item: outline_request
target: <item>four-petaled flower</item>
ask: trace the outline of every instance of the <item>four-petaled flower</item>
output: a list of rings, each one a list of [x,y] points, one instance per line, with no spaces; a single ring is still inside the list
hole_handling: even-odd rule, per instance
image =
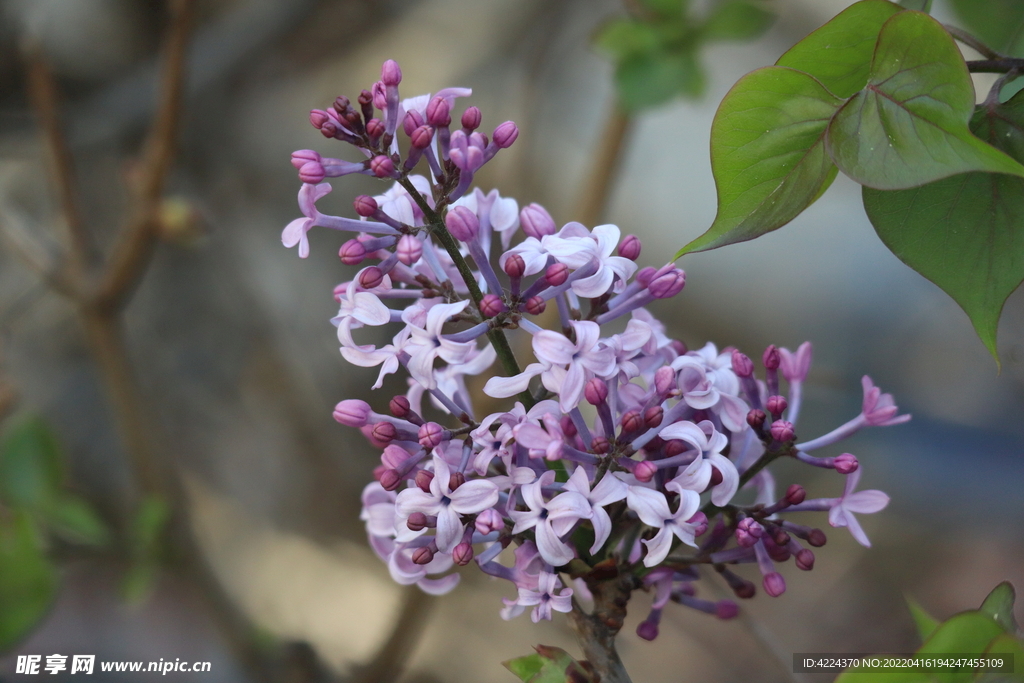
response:
[[[700,497],[696,492],[683,488],[674,482],[669,482],[664,488],[679,494],[680,498],[676,512],[671,512],[668,501],[665,494],[639,486],[629,486],[626,499],[628,507],[636,513],[644,524],[659,530],[652,539],[641,541],[647,548],[647,554],[644,559],[644,566],[652,567],[662,562],[671,550],[673,536],[677,537],[685,544],[696,547],[695,539],[696,527],[686,521],[693,517],[700,505]]]
[[[554,471],[548,470],[538,480],[522,487],[522,495],[529,511],[508,511],[515,524],[512,533],[516,534],[531,528],[535,529],[536,543],[542,558],[554,567],[565,565],[575,557],[574,550],[560,539],[575,525],[578,520],[589,518],[591,513],[590,505],[585,497],[574,491],[565,491],[555,496],[549,501],[545,502],[543,496],[543,487],[553,485],[555,475]]]
[[[552,610],[567,613],[572,610],[571,596],[573,595],[573,590],[562,586],[557,574],[542,571],[539,576],[537,590],[532,590],[526,587],[519,587],[517,604],[524,607],[529,606],[535,606],[530,617],[535,624],[541,620],[552,620]],[[562,588],[561,593],[556,593],[557,588]]]
[[[832,527],[848,527],[852,536],[865,547],[870,547],[871,543],[853,513],[866,514],[878,512],[886,507],[890,499],[883,491],[875,490],[855,491],[861,475],[862,470],[858,469],[847,475],[843,496],[834,500],[829,512],[828,520]]]
[[[281,237],[283,245],[289,248],[298,245],[298,253],[301,258],[305,258],[309,256],[308,231],[315,226],[320,214],[316,208],[315,203],[331,191],[333,187],[328,183],[321,183],[316,185],[305,182],[298,192],[298,203],[304,217],[293,220],[283,229]]]
[[[627,496],[628,486],[619,479],[607,473],[602,478],[591,491],[589,476],[584,468],[578,466],[564,486],[565,491],[574,491],[584,497],[591,506],[591,513],[590,518],[593,525],[595,538],[589,552],[594,555],[605,544],[612,530],[611,520],[604,506],[622,500]]]

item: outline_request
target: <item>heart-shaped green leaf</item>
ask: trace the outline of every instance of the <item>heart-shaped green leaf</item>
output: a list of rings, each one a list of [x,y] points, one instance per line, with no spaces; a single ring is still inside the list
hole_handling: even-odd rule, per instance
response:
[[[711,136],[712,168],[718,195],[718,215],[708,231],[684,247],[678,254],[701,251],[755,238],[784,225],[817,199],[835,177],[836,169],[825,152],[823,140],[829,120],[842,103],[810,75],[788,68],[767,66],[742,78],[725,97],[714,119]]]
[[[1012,584],[1008,582],[1003,582],[996,587],[986,598],[979,610],[988,615],[1005,629],[1009,633],[1017,633],[1017,624],[1013,613],[1015,598],[1015,590]]]
[[[978,335],[998,362],[996,336],[999,319],[1005,299],[1024,281],[1024,179],[1003,174],[969,173],[948,178],[918,188],[892,192],[863,189],[865,209],[880,238],[898,258],[941,288],[957,302],[970,318]],[[1024,94],[1018,94],[1008,102],[993,108],[980,107],[971,122],[972,131],[1019,160],[1024,160]]]
[[[826,146],[833,160],[842,171],[861,184],[878,189],[906,189],[961,173],[980,171],[1024,176],[1024,167],[1002,152],[974,137],[968,128],[975,101],[974,89],[964,61],[952,39],[939,23],[924,13],[904,11],[887,20],[880,33],[873,58],[868,84],[837,112],[828,128]]]
[[[871,62],[878,36],[884,23],[903,8],[885,0],[861,0],[848,8],[798,43],[783,55],[775,64],[803,71],[815,77],[836,96],[844,98],[849,97],[864,87],[868,80]]]

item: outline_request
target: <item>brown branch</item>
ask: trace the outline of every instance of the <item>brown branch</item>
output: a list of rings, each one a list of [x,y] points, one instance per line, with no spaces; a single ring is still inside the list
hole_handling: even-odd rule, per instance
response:
[[[573,598],[573,608],[569,614],[570,623],[586,660],[598,675],[600,683],[632,683],[630,678],[617,652],[614,639],[622,627],[626,614],[626,607],[633,587],[631,575],[624,574],[612,579],[600,581],[587,580],[587,585],[594,597],[594,610],[588,615]]]
[[[136,189],[135,206],[127,223],[122,229],[118,241],[106,266],[95,299],[96,305],[101,308],[119,310],[126,304],[145,271],[153,252],[157,237],[159,214],[165,181],[175,154],[187,67],[186,62],[187,45],[195,4],[193,0],[171,0],[171,18],[164,44],[164,70],[160,87],[158,111],[143,148],[141,178]]]
[[[0,237],[28,267],[35,271],[49,287],[72,299],[79,298],[82,289],[69,278],[67,271],[59,266],[59,261],[34,237],[18,217],[0,208]]]
[[[616,103],[598,142],[597,149],[591,162],[590,173],[583,188],[579,205],[576,214],[576,219],[585,225],[591,226],[598,222],[606,210],[611,192],[619,170],[632,122],[631,117],[620,105]]]
[[[430,597],[417,588],[411,587],[406,589],[405,599],[392,631],[388,638],[381,646],[372,660],[353,675],[352,679],[353,683],[389,683],[399,678],[421,635],[433,602]]]

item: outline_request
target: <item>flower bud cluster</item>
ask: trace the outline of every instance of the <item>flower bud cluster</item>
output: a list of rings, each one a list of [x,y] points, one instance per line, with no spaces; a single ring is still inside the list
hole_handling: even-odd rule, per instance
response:
[[[761,374],[746,354],[709,344],[694,350],[670,336],[646,306],[681,293],[687,277],[675,264],[639,268],[642,243],[613,225],[558,224],[544,207],[472,188],[474,173],[519,135],[514,123],[502,123],[488,137],[478,132],[483,114],[470,106],[452,131],[455,100],[470,91],[456,88],[402,101],[397,94],[402,71],[389,60],[378,83],[358,97],[358,108],[344,97],[309,118],[323,135],[352,144],[366,159],[359,163],[324,158],[306,149],[292,155],[303,185],[298,198],[304,216],[285,227],[283,242],[308,255],[306,233],[314,225],[356,233],[339,248],[341,262],[361,269],[333,292],[341,308],[334,321],[344,359],[357,366],[381,368],[374,389],[401,367],[409,376],[409,389],[377,413],[364,400],[342,400],[333,413],[338,422],[359,429],[382,453],[373,481],[364,489],[362,514],[372,546],[396,580],[438,595],[454,588],[460,577],[452,568],[475,563],[483,572],[513,582],[517,595],[504,601],[506,619],[531,608],[534,621],[571,609],[570,577],[578,592],[627,575],[634,588],[654,589],[654,608],[637,630],[644,639],[656,638],[662,610],[670,601],[725,618],[736,615],[736,603],[697,598],[696,582],[714,569],[740,599],[754,596],[755,584],[732,570],[734,564],[755,563],[764,592],[778,597],[787,585],[777,566],[793,558],[797,569],[810,571],[824,532],[788,521],[789,512],[826,511],[832,527],[846,526],[863,545],[870,544],[853,513],[879,512],[889,501],[884,492],[855,490],[861,471],[854,455],[811,456],[867,426],[896,424],[909,418],[865,376],[862,413],[826,435],[799,444],[796,427],[812,350],[807,342],[794,352],[770,345],[761,356]],[[846,479],[841,497],[810,499],[798,483],[779,496],[768,465],[781,457],[836,471]],[[354,200],[356,219],[322,215],[314,205],[331,187],[321,180],[358,172],[394,181],[384,194]],[[487,374],[483,392],[492,399],[516,399],[511,406],[480,416],[466,377]],[[527,336],[534,360],[520,369],[505,335]],[[392,326],[392,342],[379,346],[355,338],[365,326]],[[430,177],[412,173],[423,162]]]

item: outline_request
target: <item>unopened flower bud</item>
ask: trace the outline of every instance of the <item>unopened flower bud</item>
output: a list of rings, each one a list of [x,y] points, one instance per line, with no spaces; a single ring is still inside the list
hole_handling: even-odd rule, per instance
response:
[[[827,535],[820,529],[813,529],[808,533],[807,542],[814,547],[821,547],[825,545],[827,541]]]
[[[389,443],[395,439],[397,435],[397,428],[390,422],[383,421],[375,424],[372,430],[372,436],[378,441],[386,444]]]
[[[520,278],[524,275],[526,268],[525,260],[518,254],[514,254],[505,260],[503,267],[504,272],[511,278]]]
[[[835,458],[834,463],[835,468],[838,473],[846,475],[856,471],[859,467],[859,461],[853,454],[847,453],[843,453]]]
[[[465,110],[461,118],[461,123],[463,128],[468,131],[471,132],[480,126],[482,119],[481,111],[475,106],[471,106]]]
[[[339,250],[339,256],[341,261],[346,265],[358,265],[366,258],[367,252],[362,243],[357,240],[353,239],[344,243]]]
[[[397,489],[401,482],[401,475],[396,469],[387,469],[381,474],[380,483],[383,488],[388,491],[393,491]]]
[[[557,287],[565,283],[568,278],[569,272],[569,268],[563,263],[557,262],[547,267],[545,273],[545,277],[550,285]]]
[[[639,410],[635,409],[632,409],[623,414],[620,424],[621,424],[623,433],[630,433],[639,431],[644,426],[644,422]]]
[[[453,549],[452,558],[455,563],[460,566],[465,566],[471,562],[474,556],[474,552],[471,544],[467,542],[461,542]]]
[[[505,310],[507,310],[500,296],[493,293],[487,293],[481,300],[479,306],[481,314],[486,318],[493,318]]]
[[[426,493],[430,493],[430,485],[434,477],[434,473],[426,470],[419,470],[415,477],[415,485],[421,490]]]
[[[777,597],[781,595],[785,592],[786,588],[785,579],[777,572],[772,572],[764,576],[762,584],[766,593],[772,597]]]
[[[683,356],[689,351],[685,343],[680,340],[671,340],[669,346],[675,351],[678,356]]]
[[[379,118],[372,118],[367,121],[365,128],[367,133],[371,139],[380,138],[387,131],[384,124]]]
[[[784,420],[775,420],[770,427],[770,432],[773,438],[780,442],[786,442],[791,441],[796,437],[792,423]]]
[[[374,215],[378,209],[378,205],[375,199],[367,195],[360,195],[355,198],[353,205],[357,214],[363,217],[369,217]]]
[[[418,441],[420,445],[427,449],[431,449],[436,447],[441,444],[444,438],[444,428],[436,422],[427,422],[418,429]]]
[[[423,249],[423,244],[420,239],[412,235],[406,234],[399,238],[396,247],[396,254],[399,261],[407,266],[411,266],[417,262],[422,257]]]
[[[473,211],[464,206],[457,206],[450,209],[444,220],[449,232],[456,239],[463,242],[469,242],[476,238],[479,230],[479,219]]]
[[[425,111],[427,123],[432,126],[439,127],[447,127],[451,124],[450,106],[444,98],[435,96],[428,103]]]
[[[381,285],[384,279],[384,273],[378,266],[370,266],[359,272],[358,279],[359,285],[365,289],[373,289]]]
[[[412,555],[412,561],[418,565],[425,565],[430,563],[434,557],[434,551],[428,547],[420,547],[415,550]]]
[[[417,149],[426,149],[430,144],[434,135],[434,128],[424,125],[416,128],[410,136],[410,141],[413,147]]]
[[[711,487],[716,486],[721,483],[724,479],[721,471],[716,467],[712,465],[711,471],[711,475],[708,486]]]
[[[748,548],[753,547],[764,532],[764,527],[753,518],[747,517],[740,521],[737,526],[735,534],[738,545]]]
[[[769,557],[776,562],[785,562],[789,560],[791,556],[791,551],[785,546],[781,546],[774,542],[770,536],[764,536],[763,543]]]
[[[402,73],[398,64],[394,60],[388,59],[383,64],[381,74],[381,81],[387,86],[396,86],[402,81]]]
[[[406,135],[411,138],[416,130],[417,129],[424,125],[424,120],[417,110],[410,110],[405,115],[402,122],[403,129]]]
[[[326,112],[322,110],[315,109],[310,111],[309,120],[312,126],[318,129],[322,129],[325,124],[330,121],[330,118]]]
[[[658,469],[655,463],[650,461],[645,460],[638,463],[634,469],[633,474],[638,481],[646,483],[652,481]]]
[[[781,547],[787,547],[791,540],[790,534],[780,527],[776,529],[772,538],[777,545]]]
[[[753,364],[750,358],[737,350],[733,350],[732,355],[732,367],[736,375],[740,377],[751,377],[753,373]]]
[[[538,239],[556,233],[556,226],[554,220],[544,207],[536,203],[532,203],[520,210],[520,222],[523,230],[526,235]]]
[[[610,444],[608,439],[603,436],[598,436],[593,438],[591,445],[591,451],[596,454],[604,454],[610,451]]]
[[[785,397],[778,395],[769,396],[766,403],[767,410],[774,416],[781,416],[788,406],[788,403]]]
[[[732,587],[735,595],[741,599],[749,599],[754,597],[756,593],[756,586],[751,582],[745,580]]]
[[[749,426],[757,430],[762,428],[766,420],[766,415],[764,411],[759,409],[753,409],[748,412],[746,420]]]
[[[809,571],[813,569],[815,558],[814,553],[808,549],[802,549],[796,553],[795,559],[795,563],[798,569],[805,571]]]
[[[677,390],[676,375],[676,371],[671,367],[666,365],[659,368],[655,373],[655,388],[659,396],[668,396],[672,394]]]
[[[411,409],[410,402],[406,396],[400,395],[395,395],[389,403],[389,410],[394,417],[401,418],[405,418],[409,413]]]
[[[636,632],[639,637],[648,641],[652,641],[656,639],[659,633],[659,625],[652,621],[648,620],[640,623],[637,627]]]
[[[786,502],[790,505],[797,505],[803,502],[806,497],[806,491],[800,484],[793,484],[788,487],[785,498]]]
[[[309,161],[302,166],[299,170],[299,178],[303,183],[316,184],[321,182],[325,177],[325,171],[322,164],[317,161]]]
[[[664,449],[665,457],[672,457],[686,452],[689,448],[688,444],[684,441],[679,439],[672,439],[665,442]]]
[[[378,155],[371,160],[370,164],[370,168],[374,175],[379,178],[391,177],[395,170],[394,164],[390,157],[383,155]]]
[[[674,267],[660,269],[651,280],[647,286],[649,293],[657,299],[661,299],[670,298],[678,294],[685,287],[685,271]]]
[[[407,527],[412,531],[420,531],[428,527],[428,520],[426,515],[422,512],[412,512],[407,521]]]
[[[643,287],[646,288],[650,283],[658,270],[649,266],[643,268],[638,271],[635,277],[635,281]]]
[[[344,425],[352,427],[361,427],[367,424],[368,419],[371,412],[371,407],[364,401],[356,399],[348,399],[340,402],[336,405],[333,412],[333,416],[336,421]]]
[[[764,352],[762,360],[766,369],[773,370],[778,369],[781,363],[781,356],[776,346],[774,345],[769,345]]]
[[[500,514],[494,508],[490,508],[478,514],[475,521],[475,528],[480,534],[485,534],[504,529],[505,524]]]
[[[511,121],[506,121],[498,126],[494,131],[492,138],[494,143],[500,148],[508,148],[514,143],[518,136],[519,132],[515,123]]]
[[[604,380],[595,376],[586,383],[584,390],[584,398],[592,405],[597,405],[604,402],[607,398],[608,394],[608,387]]]
[[[524,310],[531,315],[541,315],[546,309],[546,301],[538,296],[533,296],[524,302]]]
[[[560,428],[565,436],[571,439],[577,435],[578,431],[570,416],[564,414],[559,421]]]
[[[291,154],[291,163],[298,171],[306,164],[310,162],[316,162],[318,163],[322,160],[320,154],[313,150],[297,150]]]
[[[735,618],[739,612],[739,607],[733,602],[729,600],[722,600],[716,603],[715,613],[717,618],[724,620]]]
[[[618,255],[627,259],[635,261],[640,255],[642,247],[640,239],[634,235],[629,235],[618,245]]]
[[[664,409],[660,406],[653,406],[646,409],[644,413],[644,423],[647,428],[656,428],[662,423],[664,415]]]
[[[697,511],[687,522],[693,526],[694,526],[694,534],[697,538],[702,535],[707,531],[709,524],[708,518],[704,512]]]
[[[456,471],[456,472],[451,473],[449,480],[449,489],[453,491],[459,488],[461,485],[466,483],[466,479],[465,475],[461,472]]]

